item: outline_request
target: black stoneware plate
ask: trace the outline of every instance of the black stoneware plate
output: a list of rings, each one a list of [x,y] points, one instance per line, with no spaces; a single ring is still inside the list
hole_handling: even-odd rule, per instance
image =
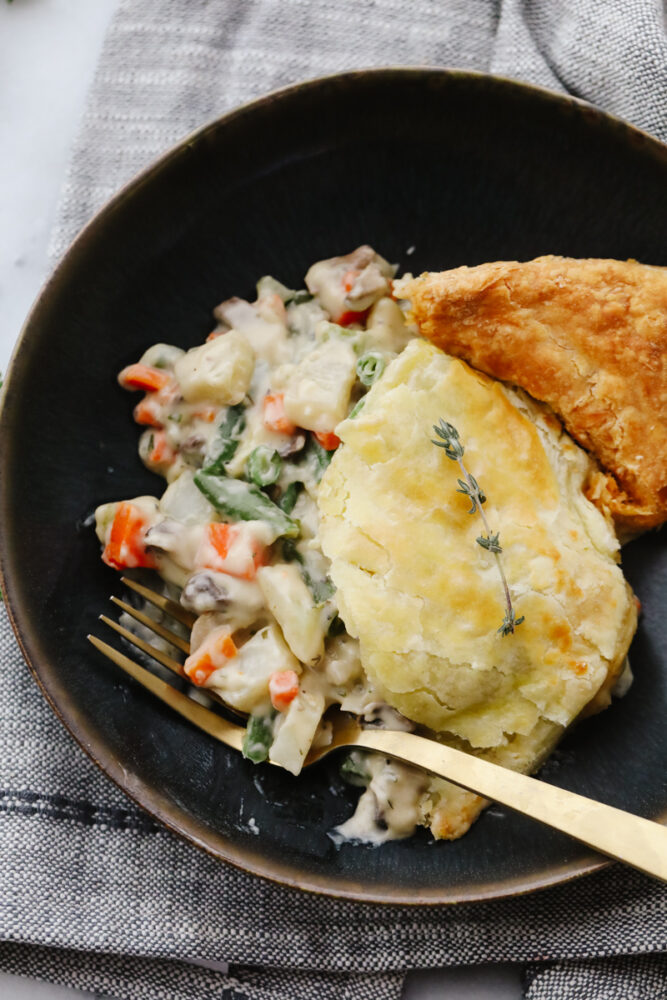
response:
[[[120,580],[101,563],[94,531],[83,523],[99,502],[161,490],[161,484],[138,461],[131,400],[116,384],[116,373],[158,339],[187,347],[200,343],[211,328],[211,308],[232,293],[251,297],[255,280],[267,272],[298,288],[309,263],[369,243],[404,270],[438,269],[499,259],[529,259],[544,253],[625,258],[667,265],[667,149],[639,132],[575,100],[483,75],[420,69],[359,72],[297,86],[240,109],[196,133],[122,191],[81,234],[40,297],[21,338],[4,391],[0,499],[4,585],[10,612],[27,659],[45,695],[66,726],[106,773],[160,821],[216,856],[287,884],[350,898],[409,903],[453,902],[511,894],[554,883],[598,867],[602,859],[556,832],[494,807],[457,843],[433,843],[426,833],[378,848],[351,844],[336,849],[326,832],[350,814],[355,794],[339,780],[333,757],[297,778],[246,762],[173,715],[93,650],[85,640]],[[636,541],[624,553],[625,570],[645,609],[631,655],[637,679],[628,696],[574,731],[545,770],[545,779],[644,816],[666,815],[667,687],[667,553],[664,531]],[[262,836],[249,832],[248,817],[254,817]]]

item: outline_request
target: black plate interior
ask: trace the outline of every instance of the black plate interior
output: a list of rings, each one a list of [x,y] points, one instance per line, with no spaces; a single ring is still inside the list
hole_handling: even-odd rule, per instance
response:
[[[199,132],[122,193],[81,235],[43,294],[27,325],[6,386],[2,420],[1,502],[5,588],[22,643],[41,684],[69,728],[109,774],[163,821],[219,856],[284,881],[338,894],[409,902],[488,897],[551,883],[597,863],[584,846],[495,807],[459,842],[433,844],[426,833],[376,849],[355,844],[336,850],[326,832],[350,813],[355,795],[338,777],[334,759],[295,779],[270,768],[255,768],[190,727],[122,676],[84,640],[120,582],[100,561],[94,531],[83,523],[100,502],[162,490],[161,482],[143,468],[136,454],[137,430],[130,417],[135,400],[118,388],[114,375],[158,339],[187,347],[201,342],[212,326],[211,308],[232,293],[251,297],[255,280],[267,272],[298,288],[309,263],[368,242],[404,270],[438,269],[498,259],[528,259],[543,253],[626,258],[667,265],[667,155],[662,145],[584,105],[522,86],[471,74],[418,70],[352,74],[297,87],[240,110]],[[637,680],[627,697],[571,734],[545,772],[549,780],[649,817],[667,811],[664,765],[667,746],[667,631],[664,620],[667,568],[664,532],[630,545],[623,563],[645,611],[631,654]],[[248,830],[252,816],[263,834],[259,839]]]

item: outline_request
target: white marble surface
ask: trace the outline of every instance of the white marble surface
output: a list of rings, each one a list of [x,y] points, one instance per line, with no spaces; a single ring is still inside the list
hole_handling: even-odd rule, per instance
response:
[[[48,240],[69,155],[108,21],[118,0],[15,0],[11,5],[0,0],[0,243],[0,371],[4,371],[26,315],[48,273]],[[516,967],[504,966],[411,973],[408,979],[404,1000],[517,1000],[520,996],[519,971]],[[5,1000],[66,1000],[85,995],[76,991],[0,973],[0,996]]]

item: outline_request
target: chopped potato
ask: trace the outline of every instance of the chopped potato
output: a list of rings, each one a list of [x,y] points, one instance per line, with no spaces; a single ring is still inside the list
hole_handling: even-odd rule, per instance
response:
[[[241,402],[246,394],[252,378],[254,363],[254,353],[247,338],[236,330],[231,330],[198,347],[192,349],[178,359],[173,368],[180,385],[182,394],[187,402],[196,403],[209,401],[224,405],[235,405]]]
[[[383,296],[372,308],[368,316],[366,334],[368,346],[398,354],[415,334],[406,324],[403,312],[394,300]]]
[[[318,660],[324,650],[324,628],[322,610],[315,606],[311,593],[306,585],[296,564],[292,563],[280,563],[273,566],[262,567],[258,572],[257,580],[266,600],[269,609],[280,626],[286,641],[296,657],[303,663],[312,663]]]
[[[298,774],[309,751],[325,708],[325,699],[319,691],[301,691],[291,703],[283,717],[270,750],[271,761],[284,767],[293,774]]]
[[[332,431],[347,415],[352,387],[355,380],[356,366],[356,356],[351,346],[341,339],[332,337],[308,354],[292,371],[284,395],[285,414],[295,425],[317,432]]]
[[[206,686],[217,690],[231,706],[245,712],[252,712],[264,706],[270,707],[269,688],[269,678],[275,671],[294,670],[298,673],[301,669],[300,665],[286,645],[277,627],[272,624],[261,629],[240,648],[236,656],[229,660],[227,664],[211,674]]]

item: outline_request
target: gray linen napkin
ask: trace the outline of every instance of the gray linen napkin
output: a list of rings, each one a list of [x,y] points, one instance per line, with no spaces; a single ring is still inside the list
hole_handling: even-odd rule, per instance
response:
[[[0,968],[125,998],[260,1000],[398,998],[406,968],[512,960],[526,963],[525,992],[531,1000],[557,996],[578,999],[667,997],[666,889],[637,873],[616,866],[584,880],[520,899],[437,910],[357,905],[312,897],[280,888],[217,863],[154,824],[102,776],[65,733],[42,700],[21,659],[3,610],[0,614]],[[445,65],[485,70],[523,79],[586,98],[667,140],[667,42],[661,0],[335,0],[122,0],[108,35],[67,179],[52,249],[55,260],[90,215],[125,181],[192,128],[276,86],[343,69],[392,64]]]

